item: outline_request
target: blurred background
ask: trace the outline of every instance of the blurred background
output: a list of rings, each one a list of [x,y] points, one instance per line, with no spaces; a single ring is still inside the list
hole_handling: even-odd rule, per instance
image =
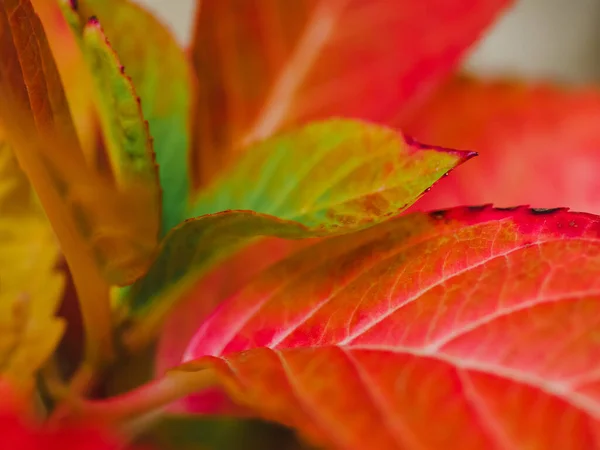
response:
[[[600,80],[600,0],[519,0],[516,5],[495,25],[485,39],[472,49],[470,56],[465,63],[467,69],[483,74],[521,75],[521,77],[550,79],[565,82],[587,82]],[[145,5],[157,13],[171,28],[181,43],[187,43],[191,33],[195,0],[136,0],[141,4]]]

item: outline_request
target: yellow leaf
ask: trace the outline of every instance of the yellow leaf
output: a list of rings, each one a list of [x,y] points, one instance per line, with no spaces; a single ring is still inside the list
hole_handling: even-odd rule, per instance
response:
[[[59,247],[51,228],[24,175],[19,168],[7,144],[2,142],[2,133],[0,129],[0,357],[0,374],[11,379],[13,383],[25,388],[33,382],[33,375],[51,354],[62,335],[64,323],[54,315],[63,293],[64,276],[56,270]]]

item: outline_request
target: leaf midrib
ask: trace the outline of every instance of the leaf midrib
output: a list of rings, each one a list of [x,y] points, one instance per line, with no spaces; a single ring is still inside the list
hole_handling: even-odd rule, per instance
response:
[[[280,126],[285,119],[290,108],[295,95],[318,58],[324,46],[330,38],[342,10],[346,7],[348,0],[322,0],[315,7],[290,57],[279,74],[268,95],[264,105],[255,123],[243,138],[241,147],[245,147],[252,142],[265,138],[273,134]]]

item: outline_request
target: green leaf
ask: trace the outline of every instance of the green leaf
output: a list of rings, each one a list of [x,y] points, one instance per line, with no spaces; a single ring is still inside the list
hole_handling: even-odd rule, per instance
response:
[[[142,113],[139,100],[130,79],[126,74],[117,56],[110,46],[97,19],[90,19],[82,30],[82,41],[86,58],[98,90],[98,103],[104,136],[104,140],[116,179],[119,183],[126,184],[140,182],[149,187],[157,201],[156,209],[160,209],[160,190],[151,137]]]
[[[97,18],[92,18],[83,25],[71,5],[61,4],[63,14],[72,31],[82,51],[84,61],[95,87],[92,93],[94,111],[101,126],[101,132],[98,137],[100,144],[96,147],[92,163],[100,174],[114,181],[117,186],[130,190],[134,195],[136,204],[145,206],[144,210],[150,214],[140,226],[147,229],[156,242],[159,234],[162,198],[152,141],[147,123],[144,119],[138,96],[131,80],[127,75],[117,55],[111,47]],[[117,258],[109,263],[120,262]]]
[[[140,98],[144,117],[148,120],[158,164],[160,180],[163,191],[163,231],[167,231],[182,220],[189,193],[189,180],[187,163],[190,131],[191,99],[194,86],[192,72],[185,54],[169,31],[151,14],[135,4],[126,0],[80,0],[78,7],[78,13],[86,22],[92,15],[98,18],[112,46],[131,79]]]
[[[293,239],[320,237],[344,233],[371,226],[409,207],[435,182],[454,167],[472,157],[474,153],[428,147],[406,140],[394,130],[350,120],[333,120],[313,124],[269,139],[249,149],[239,163],[197,199],[193,213],[202,216],[185,222],[170,232],[162,243],[159,255],[145,277],[137,281],[121,300],[121,318],[145,315],[151,307],[154,317],[161,317],[193,282],[233,252],[257,237],[272,236]],[[155,326],[152,318],[144,317],[145,327]],[[135,345],[136,338],[131,338],[130,345]]]
[[[413,142],[408,142],[394,130],[357,121],[336,119],[314,123],[294,131],[281,134],[254,145],[225,173],[196,199],[189,216],[195,217],[231,209],[253,211],[295,221],[305,226],[331,230],[341,227],[365,225],[405,209],[420,197],[424,191],[455,166],[475,154],[438,148],[425,147]]]

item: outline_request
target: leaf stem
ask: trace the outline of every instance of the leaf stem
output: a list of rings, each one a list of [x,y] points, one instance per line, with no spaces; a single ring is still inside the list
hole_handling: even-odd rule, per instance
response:
[[[91,366],[84,361],[77,370],[71,379],[68,385],[56,382],[56,380],[50,380],[48,387],[55,400],[59,402],[49,418],[49,423],[57,423],[63,418],[69,415],[74,407],[82,396],[86,394],[91,390],[96,379],[97,374],[92,366]]]
[[[208,368],[203,370],[190,372],[177,370],[171,371],[162,378],[155,380],[124,394],[104,400],[79,400],[78,404],[73,405],[73,412],[86,419],[115,423],[141,418],[148,415],[154,414],[176,400],[190,394],[204,390],[217,384],[214,372]]]
[[[57,237],[72,275],[80,306],[86,335],[85,354],[85,363],[93,367],[100,366],[113,359],[112,329],[110,306],[109,287],[87,250],[87,246],[77,231],[50,177],[47,168],[43,166],[41,158],[35,156],[37,152],[41,153],[41,144],[21,138],[17,133],[11,133],[12,143],[17,150],[15,154],[20,164],[37,194]]]

